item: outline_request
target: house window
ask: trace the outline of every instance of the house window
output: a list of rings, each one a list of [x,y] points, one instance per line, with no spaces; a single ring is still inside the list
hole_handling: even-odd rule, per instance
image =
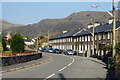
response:
[[[101,34],[99,34],[99,40],[103,39],[102,38]]]
[[[106,39],[106,35],[104,33],[103,35],[103,39]]]
[[[77,36],[77,41],[79,41],[79,38]]]
[[[74,42],[76,42],[76,38],[74,38]]]
[[[82,36],[82,42],[84,42],[84,36]]]
[[[108,37],[107,35],[108,38],[109,40],[111,35],[109,31],[108,33]]]
[[[87,41],[87,36],[85,36],[85,41]]]
[[[90,36],[88,36],[88,41],[90,41]]]
[[[71,41],[72,43],[72,39],[71,37]]]
[[[90,45],[88,43],[88,50],[90,50]]]
[[[87,50],[87,44],[85,44],[85,50]]]
[[[95,35],[95,40],[97,40],[97,35]]]
[[[70,39],[69,37],[69,41],[70,43]]]
[[[79,42],[81,42],[81,37],[79,37]]]

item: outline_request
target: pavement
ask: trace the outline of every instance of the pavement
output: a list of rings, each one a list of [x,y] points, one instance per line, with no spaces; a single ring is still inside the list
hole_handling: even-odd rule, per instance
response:
[[[69,78],[88,78],[95,79],[99,80],[104,79],[106,78],[107,70],[103,67],[105,67],[105,64],[101,62],[102,61],[96,59],[83,57],[77,56],[68,55],[58,54],[46,53],[42,53],[44,54],[43,58],[44,56],[48,56],[52,59],[50,61],[46,62],[43,64],[37,65],[23,69],[18,70],[14,71],[8,72],[3,73],[2,76],[4,78],[31,78],[31,80],[34,78],[45,80],[53,78],[59,78],[61,80],[65,80]],[[37,62],[39,62],[39,60],[34,61]],[[16,66],[14,65],[10,67]],[[6,69],[5,67],[3,70]],[[35,63],[33,62],[32,62],[33,64]],[[26,65],[28,64],[23,64]],[[23,65],[22,63],[21,65]]]

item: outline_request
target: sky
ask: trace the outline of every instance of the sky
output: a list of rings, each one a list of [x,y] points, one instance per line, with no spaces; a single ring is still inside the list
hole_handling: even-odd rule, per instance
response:
[[[8,21],[9,22],[16,24],[31,24],[39,22],[44,19],[50,19],[55,18],[53,19],[60,18],[64,18],[68,16],[74,12],[87,11],[104,11],[103,9],[99,8],[93,8],[90,6],[96,4],[101,6],[105,8],[107,10],[112,10],[112,3],[110,2],[2,2],[2,8],[0,8],[0,11],[3,11],[1,12],[0,13],[2,13],[2,15],[0,15],[0,19],[1,18]],[[1,7],[1,2],[0,5]],[[99,1],[101,0],[97,0]]]

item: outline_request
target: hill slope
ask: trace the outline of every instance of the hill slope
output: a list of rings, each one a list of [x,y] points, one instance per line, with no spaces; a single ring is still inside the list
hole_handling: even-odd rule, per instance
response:
[[[94,22],[96,21],[102,23],[108,23],[108,19],[112,17],[107,13],[105,12],[88,11],[82,11],[80,12],[72,13],[72,14],[65,18],[61,19],[45,19],[37,23],[25,26],[17,27],[15,27],[4,30],[5,31],[19,32],[23,34],[24,35],[32,35],[30,36],[37,34],[35,33],[39,33],[43,35],[43,34],[47,34],[47,33],[49,29],[50,33],[60,32],[64,30],[69,30],[67,31],[77,29],[82,27],[86,27],[86,26],[90,21],[91,17],[94,17],[95,18]],[[93,23],[93,21],[90,22]],[[117,14],[116,16],[118,16]]]
[[[8,29],[12,27],[14,27],[23,26],[19,24],[14,24],[2,19],[0,19],[0,28],[1,26],[3,30]]]

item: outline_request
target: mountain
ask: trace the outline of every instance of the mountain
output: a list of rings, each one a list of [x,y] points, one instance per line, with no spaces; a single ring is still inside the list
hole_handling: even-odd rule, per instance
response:
[[[68,31],[84,27],[86,27],[88,23],[92,23],[98,21],[96,22],[103,23],[108,23],[108,19],[112,17],[106,12],[90,11],[80,11],[82,12],[77,12],[73,13],[67,17],[60,19],[45,19],[40,21],[40,22],[33,24],[25,25],[27,26],[14,27],[7,29],[3,30],[6,31],[19,32],[23,34],[24,35],[28,35],[33,36],[37,34],[38,33],[42,34],[43,35],[47,34],[48,30],[50,33],[61,32],[64,30],[68,30]],[[90,21],[92,16],[93,18],[94,16],[94,20],[92,21]],[[118,17],[118,14],[115,15]],[[115,12],[118,13],[118,11]]]
[[[1,26],[3,31],[6,29],[8,29],[12,27],[13,29],[14,27],[23,26],[19,24],[14,24],[2,19],[0,19],[0,28]]]

